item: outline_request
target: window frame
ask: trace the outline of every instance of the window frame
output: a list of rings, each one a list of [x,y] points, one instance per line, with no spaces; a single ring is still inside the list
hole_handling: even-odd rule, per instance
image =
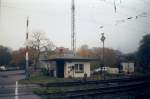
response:
[[[75,67],[75,73],[84,73],[84,64],[76,64],[74,65]]]

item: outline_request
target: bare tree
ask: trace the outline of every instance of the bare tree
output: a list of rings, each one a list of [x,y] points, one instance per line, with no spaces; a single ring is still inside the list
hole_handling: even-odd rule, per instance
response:
[[[43,57],[45,54],[48,58],[48,53],[47,55],[48,51],[49,51],[54,47],[53,43],[47,38],[45,37],[44,33],[38,32],[36,32],[32,34],[30,42],[29,43],[31,44],[29,44],[32,49],[34,50],[32,54],[33,58],[33,62],[34,70],[36,70],[39,65],[40,56],[41,58],[43,54]]]

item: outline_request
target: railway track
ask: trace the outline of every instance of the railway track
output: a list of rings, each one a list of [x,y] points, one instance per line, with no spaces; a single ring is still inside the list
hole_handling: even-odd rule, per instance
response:
[[[56,88],[63,87],[68,87],[85,86],[83,85],[90,86],[97,86],[95,87],[90,87],[86,89],[81,89],[68,91],[52,93],[42,93],[37,95],[43,96],[47,96],[51,98],[49,99],[60,99],[60,97],[63,98],[75,98],[88,96],[89,97],[100,95],[110,94],[119,93],[126,93],[130,91],[139,91],[144,89],[145,91],[148,88],[150,88],[150,76],[148,75],[144,75],[146,76],[134,77],[129,77],[118,79],[101,80],[93,81],[80,81],[72,82],[54,83],[45,84],[35,85],[27,85],[29,86],[23,85],[19,86],[19,89],[18,87],[20,94],[18,95],[28,95],[32,94],[33,89],[36,90],[38,88],[45,88],[58,87]],[[14,86],[7,86],[5,90],[5,88],[0,91],[2,92],[6,92],[8,90],[10,91],[9,94],[10,95],[14,96]],[[0,94],[1,97],[6,97],[9,96],[4,94],[2,95]],[[12,88],[12,92],[11,90]]]
[[[98,84],[102,84],[117,83],[122,83],[136,81],[146,80],[150,78],[150,75],[145,75],[141,76],[140,77],[138,76],[126,77],[118,79],[114,79],[102,80],[96,80],[82,81],[84,80],[69,82],[63,82],[53,83],[41,84],[43,83],[39,84],[41,87],[63,87],[70,86],[85,85],[89,85]]]
[[[49,94],[51,93],[40,94],[38,94],[42,96],[45,95],[51,97],[51,99],[60,99],[60,97],[63,98],[74,98],[88,96],[94,96],[98,95],[113,94],[127,92],[131,91],[135,91],[139,90],[139,91],[144,89],[145,91],[146,89],[146,88],[150,87],[150,81],[138,81],[140,82],[126,83],[118,85],[117,84],[115,85],[107,86],[103,87],[99,87],[91,89],[86,89],[80,90],[70,91],[61,93]]]
[[[62,87],[66,86],[68,87],[70,86],[87,85],[91,86],[96,84],[97,86],[97,88],[82,89],[78,90],[69,91],[63,92],[50,93],[38,94],[42,96],[47,96],[51,98],[49,99],[60,99],[60,97],[63,98],[70,98],[68,99],[73,98],[89,96],[102,95],[107,94],[126,93],[132,91],[137,91],[146,90],[148,89],[149,91],[150,85],[150,78],[149,80],[150,76],[148,75],[145,76],[137,77],[131,77],[119,79],[104,80],[96,81],[90,81],[84,82],[80,81],[76,82],[58,83],[52,83],[52,85],[48,84],[48,85],[41,86],[44,87]],[[105,86],[100,86],[98,85],[102,85],[101,84]]]

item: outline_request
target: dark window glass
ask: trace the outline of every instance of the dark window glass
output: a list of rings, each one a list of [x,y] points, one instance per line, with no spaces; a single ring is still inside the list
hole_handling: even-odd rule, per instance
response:
[[[83,64],[79,64],[79,70],[80,72],[84,72],[84,65]]]
[[[75,72],[78,71],[78,64],[75,64]]]

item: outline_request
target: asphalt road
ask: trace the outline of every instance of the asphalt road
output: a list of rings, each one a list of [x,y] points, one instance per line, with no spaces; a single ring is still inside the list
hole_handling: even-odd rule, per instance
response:
[[[17,70],[15,71],[6,71],[0,72],[0,99],[40,99],[40,98],[32,93],[31,88],[30,88],[27,86],[20,85],[18,81],[21,79],[24,79],[25,78],[24,71],[22,70]]]

